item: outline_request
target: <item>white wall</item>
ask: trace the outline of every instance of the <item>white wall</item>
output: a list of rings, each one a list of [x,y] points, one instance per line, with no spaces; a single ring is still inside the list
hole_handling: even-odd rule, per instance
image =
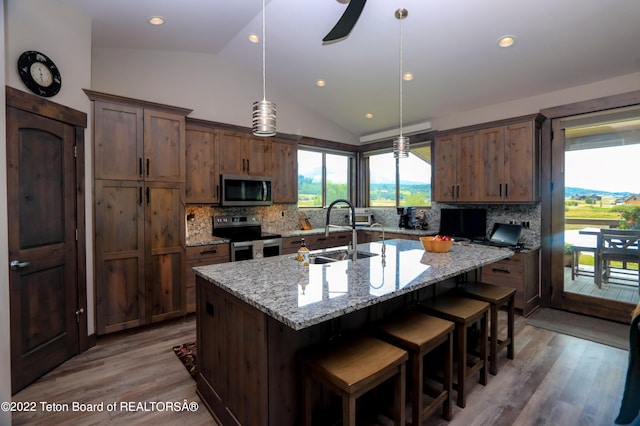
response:
[[[9,270],[8,265],[8,230],[7,217],[6,142],[6,115],[3,108],[0,118],[0,161],[0,402],[11,400],[10,340],[9,286],[8,281]],[[0,23],[2,27],[0,31],[0,57],[5,58],[5,0],[0,5]],[[5,100],[5,65],[0,70],[0,82],[2,89],[0,95],[2,105],[6,105]],[[0,410],[0,425],[11,425],[11,413]]]
[[[262,82],[241,69],[223,60],[216,55],[190,52],[146,51],[141,50],[100,48],[93,51],[93,72],[92,76],[93,90],[193,109],[190,117],[247,127],[251,127],[252,103],[262,97]],[[284,133],[295,134],[351,144],[358,143],[358,137],[312,111],[293,102],[273,87],[269,87],[268,99],[277,104],[277,130]]]
[[[6,85],[28,92],[28,88],[23,84],[18,74],[16,64],[21,52],[28,50],[37,50],[49,56],[60,69],[62,77],[62,86],[60,92],[50,100],[88,114],[88,127],[85,133],[85,143],[87,148],[91,146],[91,126],[90,101],[81,89],[91,87],[91,20],[65,5],[49,0],[4,0],[6,8],[5,49],[3,57],[5,61]],[[86,192],[85,196],[86,212],[87,257],[88,329],[89,335],[94,333],[93,271],[92,214],[92,177],[91,150],[86,149],[85,164],[86,169],[85,184]],[[5,206],[1,213],[6,215],[6,193],[0,193],[0,205]],[[2,149],[2,159],[7,151]],[[6,160],[2,160],[2,167],[5,167]],[[2,179],[7,175],[3,172]],[[2,188],[7,188],[5,183]]]
[[[470,125],[536,113],[542,109],[577,102],[633,91],[640,89],[640,72],[579,86],[504,103],[489,105],[478,109],[462,112],[445,117],[431,118],[432,128],[440,131]]]

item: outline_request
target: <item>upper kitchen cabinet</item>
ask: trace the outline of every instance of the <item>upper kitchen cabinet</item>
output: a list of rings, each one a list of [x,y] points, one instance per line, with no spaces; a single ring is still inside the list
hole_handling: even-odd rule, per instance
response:
[[[297,203],[298,199],[298,178],[297,155],[297,141],[274,138],[271,143],[271,166],[273,202],[278,203]]]
[[[112,102],[110,98],[105,101],[94,93],[87,91],[90,97],[94,96],[94,140],[95,178],[115,180],[147,180],[171,182],[183,182],[185,178],[185,116],[184,111],[177,112],[172,109],[168,111],[146,107]]]
[[[434,186],[434,201],[448,203],[528,203],[540,201],[539,166],[540,130],[543,117],[538,114],[445,132],[437,136],[435,144]]]
[[[219,203],[220,187],[219,183],[220,173],[218,169],[219,147],[219,130],[206,121],[187,119],[186,130],[186,202],[193,204],[212,204]]]
[[[436,139],[436,144],[435,155],[437,158],[434,162],[434,176],[435,180],[433,197],[434,201],[445,202],[455,202],[459,200],[467,200],[473,197],[474,178],[475,170],[467,165],[472,164],[475,160],[474,150],[475,146],[474,132],[466,132],[468,133],[450,134]]]
[[[220,130],[219,167],[220,174],[271,176],[271,138],[253,137],[251,134],[226,130]]]

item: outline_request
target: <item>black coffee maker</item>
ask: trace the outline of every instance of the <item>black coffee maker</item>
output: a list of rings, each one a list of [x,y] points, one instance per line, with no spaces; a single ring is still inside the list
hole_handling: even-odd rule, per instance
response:
[[[399,222],[398,227],[401,228],[410,229],[411,227],[409,221],[410,223],[410,215],[408,211],[409,208],[402,207],[398,207],[397,209],[397,213],[399,216]]]

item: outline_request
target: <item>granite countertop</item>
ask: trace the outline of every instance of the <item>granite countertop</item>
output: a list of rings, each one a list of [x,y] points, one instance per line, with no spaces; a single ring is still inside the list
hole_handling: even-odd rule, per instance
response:
[[[358,244],[358,251],[378,254],[369,258],[359,259],[354,263],[350,260],[299,267],[294,255],[284,255],[244,261],[195,267],[196,274],[293,329],[300,330],[346,314],[425,287],[513,255],[514,251],[470,244],[454,243],[449,253],[426,253],[419,241],[395,239],[386,241],[386,257],[381,256],[382,242]],[[316,253],[338,250],[333,248],[311,252]]]

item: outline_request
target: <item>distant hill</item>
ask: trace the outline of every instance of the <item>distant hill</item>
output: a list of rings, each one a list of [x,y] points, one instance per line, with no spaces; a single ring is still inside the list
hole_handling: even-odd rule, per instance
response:
[[[569,187],[565,187],[565,197],[569,197],[581,195],[593,195],[608,196],[618,198],[627,197],[634,194],[630,192],[616,192],[597,190],[585,188]]]

